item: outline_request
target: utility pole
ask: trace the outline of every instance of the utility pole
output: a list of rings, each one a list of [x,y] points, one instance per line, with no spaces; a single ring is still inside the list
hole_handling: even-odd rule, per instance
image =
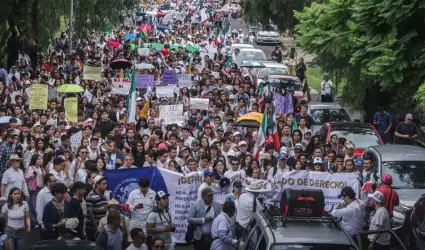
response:
[[[73,28],[73,0],[70,0],[70,9],[69,26],[69,53],[72,54],[72,44]]]

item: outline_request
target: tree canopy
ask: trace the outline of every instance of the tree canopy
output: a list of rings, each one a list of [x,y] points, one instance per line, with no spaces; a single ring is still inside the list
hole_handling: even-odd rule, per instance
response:
[[[414,0],[334,0],[326,4],[313,4],[309,7],[304,8],[302,12],[296,12],[295,17],[300,21],[296,28],[297,41],[305,51],[317,54],[317,60],[324,71],[327,71],[344,79],[346,83],[343,90],[343,96],[350,102],[358,106],[362,105],[364,99],[379,98],[391,100],[398,105],[405,105],[407,109],[415,106],[425,110],[425,29],[425,1]],[[391,93],[391,96],[383,96],[382,92]],[[373,91],[374,95],[368,95],[367,91]],[[381,100],[374,103],[380,105]],[[416,95],[416,99],[412,98]]]
[[[4,56],[4,52],[7,46],[7,42],[10,38],[15,31],[21,40],[29,47],[36,45],[45,47],[54,37],[60,30],[61,22],[69,23],[70,4],[70,0],[6,0],[3,8],[0,13],[0,32],[5,35],[0,38],[0,59]],[[93,30],[99,31],[106,30],[107,23],[114,24],[119,22],[120,14],[129,9],[133,10],[140,1],[134,0],[74,0],[74,23],[74,37],[79,38],[86,38],[89,32]]]
[[[300,11],[307,5],[311,4],[312,0],[301,0],[297,1],[291,0],[246,0],[242,3],[244,10],[243,18],[248,24],[255,25],[262,24],[264,25],[272,23],[276,25],[280,31],[285,31],[287,30],[292,31],[294,27],[298,22],[294,15],[294,10]]]

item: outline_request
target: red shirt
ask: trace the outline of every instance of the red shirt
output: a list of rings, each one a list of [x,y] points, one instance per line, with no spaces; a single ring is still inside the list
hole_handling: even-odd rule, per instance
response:
[[[391,218],[392,216],[393,218],[393,211],[394,207],[399,205],[399,198],[397,193],[396,190],[392,189],[391,186],[383,184],[382,187],[376,189],[376,191],[380,191],[384,196],[384,205],[388,212]],[[390,197],[391,195],[391,199]]]

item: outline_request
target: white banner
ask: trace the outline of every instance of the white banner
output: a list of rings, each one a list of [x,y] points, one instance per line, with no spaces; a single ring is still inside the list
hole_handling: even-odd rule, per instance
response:
[[[209,99],[203,98],[190,98],[190,108],[193,109],[205,110],[209,110]]]
[[[346,186],[350,186],[356,191],[358,188],[357,173],[345,173],[331,174],[324,172],[291,171],[282,175],[276,176],[273,182],[267,184],[267,189],[274,189],[270,192],[261,194],[258,198],[262,198],[265,204],[272,204],[279,206],[282,193],[285,188],[300,189],[319,189],[323,191],[325,199],[325,211],[329,211],[333,205],[342,201],[336,197],[340,194],[342,188]],[[170,193],[169,206],[173,222],[176,226],[176,231],[173,235],[173,241],[177,243],[185,243],[185,235],[187,227],[187,213],[191,203],[197,200],[197,191],[203,180],[203,176],[201,172],[196,172],[184,175],[165,169],[159,168],[167,187],[168,192]],[[217,184],[213,184],[214,196],[214,200],[223,204],[227,195],[232,192],[232,187],[221,189]],[[246,186],[246,182],[242,183]]]
[[[193,74],[177,74],[178,82],[180,87],[180,83],[181,84],[185,86],[187,86],[187,85],[192,83],[192,80]]]
[[[159,106],[159,112],[160,110],[159,117],[161,118],[163,126],[164,125],[172,124],[176,123],[182,125],[184,121],[183,112],[183,104],[179,104],[177,105],[163,105]]]
[[[131,86],[131,78],[112,78],[112,88],[111,92],[112,94],[127,95],[129,94]]]

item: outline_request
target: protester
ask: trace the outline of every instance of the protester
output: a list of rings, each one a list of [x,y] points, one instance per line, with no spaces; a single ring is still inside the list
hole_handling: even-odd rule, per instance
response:
[[[385,200],[384,199],[384,195],[380,191],[376,191],[372,194],[369,194],[369,198],[373,200],[373,205],[375,209],[374,213],[371,215],[371,219],[369,229],[370,231],[377,230],[391,230],[391,221],[390,216],[384,205]],[[369,234],[368,237],[370,241],[368,249],[375,250],[387,250],[391,249],[391,233],[378,233],[376,234]]]
[[[131,240],[133,243],[125,250],[148,250],[148,246],[145,243],[145,236],[142,228],[133,228],[131,231]]]
[[[11,248],[13,250],[21,250],[25,249],[25,233],[29,233],[31,230],[29,207],[27,202],[22,200],[22,196],[20,188],[13,187],[9,192],[7,197],[7,202],[2,208],[0,216],[3,217],[7,217],[7,227],[5,232],[9,235]]]
[[[169,194],[162,191],[158,191],[156,195],[156,199],[157,205],[149,214],[146,223],[147,230],[148,234],[152,235],[153,238],[158,237],[162,238],[165,243],[165,250],[174,250],[174,243],[172,242],[171,233],[175,231],[175,227],[172,222],[172,218],[168,210],[169,198]]]
[[[28,200],[30,196],[29,197],[29,193],[25,179],[23,171],[20,169],[19,170],[21,158],[16,154],[14,154],[10,156],[9,161],[8,161],[11,167],[4,172],[2,176],[1,187],[1,196],[6,198],[12,188],[17,188],[22,191],[27,199]]]
[[[211,244],[211,249],[218,250],[224,250],[233,249],[237,246],[238,241],[233,235],[230,229],[231,225],[230,224],[230,218],[235,214],[236,210],[235,203],[232,201],[226,201],[223,206],[223,210],[217,217],[213,222],[211,230],[211,235],[213,239],[212,246]]]
[[[399,197],[396,190],[395,190],[391,187],[392,183],[392,175],[390,174],[385,174],[382,179],[382,186],[376,189],[376,191],[378,191],[382,193],[384,197],[384,202],[385,200],[384,206],[388,212],[391,218],[395,217],[394,216],[393,212],[395,207],[400,206]]]
[[[99,222],[98,231],[102,231],[102,227],[106,225],[107,223],[108,214],[111,213],[115,212],[119,212],[122,210],[122,206],[119,204],[117,200],[113,199],[111,199],[105,208],[106,212],[106,216],[102,218]],[[131,230],[130,219],[123,215],[121,215],[120,223],[120,228],[123,234],[123,244],[126,246],[130,243],[132,242],[130,231]]]
[[[192,204],[187,215],[190,226],[194,228],[194,233],[193,237],[194,247],[195,250],[209,249],[211,246],[213,240],[211,236],[211,228],[213,220],[217,217],[221,210],[220,203],[213,201],[214,193],[212,189],[206,186],[201,192],[202,201],[198,201]]]
[[[77,232],[80,239],[85,239],[84,226],[84,217],[85,219],[87,209],[85,204],[84,197],[86,193],[86,185],[82,182],[78,181],[74,183],[73,188],[73,192],[74,194],[70,201],[69,218],[74,218],[78,219],[78,220],[77,228],[70,229]]]
[[[65,223],[65,232],[60,236],[59,236],[58,240],[80,240],[82,239],[77,236],[81,233],[78,232],[79,224],[80,223],[78,218],[68,218]]]
[[[96,235],[96,245],[102,249],[109,250],[119,250],[126,249],[123,246],[123,238],[124,240],[123,232],[120,226],[121,224],[121,215],[118,211],[114,212],[108,213],[107,217],[107,221],[106,225],[102,226],[99,231]]]
[[[42,221],[45,228],[45,235],[44,239],[48,240],[48,239],[52,240],[58,238],[61,230],[63,230],[65,225],[66,219],[69,218],[70,210],[70,206],[69,201],[65,200],[65,195],[67,191],[65,184],[61,183],[55,183],[51,189],[51,194],[53,195],[53,199],[44,206]]]

